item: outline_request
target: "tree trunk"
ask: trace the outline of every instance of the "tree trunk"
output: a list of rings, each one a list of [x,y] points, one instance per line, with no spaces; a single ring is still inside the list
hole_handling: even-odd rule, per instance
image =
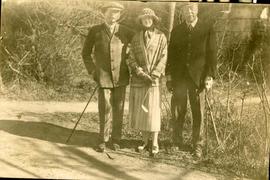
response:
[[[171,2],[169,5],[169,19],[168,23],[169,21],[168,25],[168,29],[169,33],[168,31],[168,36],[167,36],[169,41],[170,37],[170,34],[172,30],[174,22],[174,21],[175,10],[176,2]]]

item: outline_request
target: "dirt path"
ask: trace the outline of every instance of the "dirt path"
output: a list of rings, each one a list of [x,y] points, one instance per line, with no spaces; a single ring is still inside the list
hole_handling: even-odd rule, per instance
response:
[[[58,112],[75,112],[80,113],[86,103],[43,102],[7,101],[2,99],[0,102],[0,147],[1,151],[0,156],[0,177],[48,178],[91,179],[126,179],[130,180],[145,179],[173,179],[177,180],[192,179],[196,180],[211,179],[227,179],[228,177],[215,174],[206,173],[189,167],[178,167],[159,162],[149,158],[141,158],[139,154],[129,149],[124,149],[119,152],[109,152],[114,159],[109,159],[105,154],[97,153],[92,149],[79,141],[87,141],[87,135],[92,135],[90,133],[78,131],[70,144],[73,145],[68,145],[64,143],[67,136],[70,132],[70,128],[75,124],[70,124],[68,129],[52,123],[48,123],[41,120],[41,116],[32,116],[31,114],[25,115],[24,113],[28,112],[48,114]],[[88,111],[96,111],[96,104],[90,104]]]

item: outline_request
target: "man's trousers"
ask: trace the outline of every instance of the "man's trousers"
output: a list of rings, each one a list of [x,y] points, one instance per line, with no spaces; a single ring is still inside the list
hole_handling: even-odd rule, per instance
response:
[[[100,127],[100,141],[103,142],[108,142],[111,134],[112,141],[120,142],[122,131],[123,115],[125,98],[126,86],[119,86],[121,87],[109,88],[99,88],[98,95],[98,107],[99,111]]]
[[[190,77],[187,77],[173,84],[173,93],[171,101],[171,106],[173,126],[173,143],[180,145],[183,143],[183,128],[185,120],[187,109],[187,99],[189,99],[192,115],[193,120],[192,127],[192,142],[194,147],[198,145],[203,145],[204,141],[204,137],[203,133],[204,129],[204,113],[203,115],[205,101],[204,97],[205,93],[204,90],[200,92],[198,88]]]

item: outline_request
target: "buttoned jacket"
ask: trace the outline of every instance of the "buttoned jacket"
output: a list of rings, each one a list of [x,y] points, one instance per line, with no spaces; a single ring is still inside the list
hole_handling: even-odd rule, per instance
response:
[[[104,23],[102,24],[93,26],[90,30],[84,44],[82,55],[84,62],[89,74],[94,74],[96,82],[103,88],[112,88],[122,86],[126,86],[129,82],[129,73],[127,65],[125,60],[127,57],[128,50],[127,47],[131,40],[133,35],[133,32],[123,25],[117,24],[115,27],[113,32],[111,34],[109,27]]]
[[[210,76],[215,78],[216,72],[217,59],[216,42],[215,35],[213,29],[211,25],[205,23],[198,18],[197,24],[190,30],[185,22],[175,27],[172,31],[169,45],[168,50],[168,62],[166,68],[166,76],[172,80],[173,84],[175,84],[188,76],[190,77],[199,88],[203,85],[203,82],[206,76]]]

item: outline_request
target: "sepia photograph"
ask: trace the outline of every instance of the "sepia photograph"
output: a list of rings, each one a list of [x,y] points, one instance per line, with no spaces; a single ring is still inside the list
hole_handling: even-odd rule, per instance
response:
[[[211,180],[244,179],[265,180],[269,179],[270,87],[270,3],[252,0],[234,1],[204,1],[190,2],[186,0],[167,1],[161,0],[130,1],[123,0],[1,0],[0,69],[0,178],[7,178],[127,180]]]

